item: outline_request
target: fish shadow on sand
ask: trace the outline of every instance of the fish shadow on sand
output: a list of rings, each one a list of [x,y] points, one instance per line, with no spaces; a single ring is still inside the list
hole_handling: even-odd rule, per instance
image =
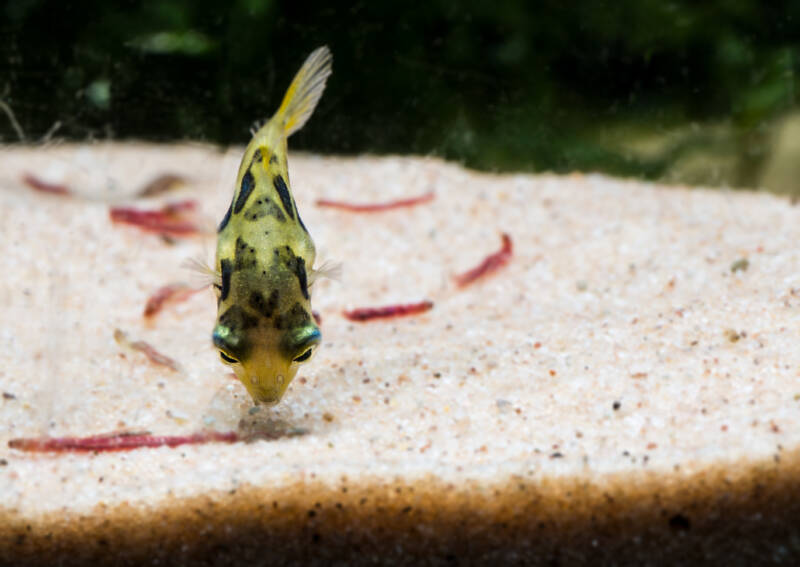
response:
[[[262,440],[276,440],[307,435],[327,425],[323,419],[293,410],[290,405],[282,404],[272,407],[255,405],[244,387],[237,381],[226,385],[217,392],[209,403],[202,417],[204,427],[220,432],[236,432],[240,441],[251,442]]]

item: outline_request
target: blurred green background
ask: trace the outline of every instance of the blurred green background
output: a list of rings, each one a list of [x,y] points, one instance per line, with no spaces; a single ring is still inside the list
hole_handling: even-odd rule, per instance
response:
[[[313,48],[328,43],[334,55],[334,74],[313,120],[292,139],[292,148],[330,154],[391,153],[436,155],[480,169],[495,171],[595,171],[680,183],[754,187],[800,194],[800,127],[795,80],[800,64],[800,2],[747,0],[706,2],[637,0],[577,2],[473,1],[429,0],[425,3],[368,1],[351,3],[260,0],[186,0],[131,2],[9,0],[0,11],[0,98],[13,110],[29,142],[39,140],[58,122],[57,137],[71,139],[201,140],[225,145],[247,143],[251,124],[272,114],[295,71]],[[5,143],[19,140],[8,118],[0,116],[0,136]]]

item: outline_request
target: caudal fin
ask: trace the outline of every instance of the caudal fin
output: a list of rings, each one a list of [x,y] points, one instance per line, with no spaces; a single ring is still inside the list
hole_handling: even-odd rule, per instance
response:
[[[327,46],[323,46],[313,51],[308,57],[288,88],[276,116],[283,123],[285,135],[289,136],[301,128],[311,116],[324,90],[327,79],[332,72],[332,55]]]

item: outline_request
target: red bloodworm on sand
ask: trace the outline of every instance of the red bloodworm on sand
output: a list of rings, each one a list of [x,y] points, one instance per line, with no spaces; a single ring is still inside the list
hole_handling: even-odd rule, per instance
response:
[[[413,315],[425,312],[433,308],[433,302],[427,300],[421,302],[409,304],[400,304],[377,307],[371,307],[359,308],[348,311],[344,311],[343,314],[346,318],[352,321],[364,322],[369,320]]]
[[[352,212],[378,212],[398,208],[409,207],[428,202],[433,200],[435,196],[434,192],[429,192],[421,196],[382,203],[370,204],[356,204],[324,199],[317,200],[316,205],[322,207],[335,208]]]
[[[161,287],[148,298],[143,315],[147,318],[152,317],[161,311],[167,303],[175,303],[183,301],[187,299],[196,293],[205,289],[205,287],[199,288],[194,288],[184,283],[173,283]]]
[[[23,175],[22,180],[26,185],[35,190],[40,192],[59,195],[70,195],[70,190],[64,185],[47,182],[29,173]]]
[[[512,256],[513,249],[511,238],[507,233],[502,233],[502,246],[500,250],[488,256],[477,266],[461,274],[454,277],[456,283],[459,287],[463,287],[472,283],[478,279],[484,276],[494,272],[509,262]]]
[[[83,437],[41,438],[23,438],[13,439],[8,442],[9,448],[30,452],[106,452],[132,450],[140,448],[152,448],[165,446],[172,447],[188,444],[201,444],[219,442],[230,443],[240,441],[240,436],[235,432],[224,432],[204,431],[197,433],[180,436],[157,436],[148,434],[130,433],[121,433]]]
[[[158,351],[148,343],[144,341],[131,341],[125,333],[119,329],[114,330],[114,338],[117,343],[128,348],[141,352],[153,363],[158,365],[165,366],[175,371],[180,371],[180,366],[176,361]]]
[[[203,232],[195,222],[187,218],[184,214],[196,210],[197,202],[190,200],[165,205],[161,210],[142,210],[129,207],[111,207],[110,212],[110,217],[113,222],[133,225],[145,230],[162,234],[175,235],[179,236],[184,235],[199,234]]]

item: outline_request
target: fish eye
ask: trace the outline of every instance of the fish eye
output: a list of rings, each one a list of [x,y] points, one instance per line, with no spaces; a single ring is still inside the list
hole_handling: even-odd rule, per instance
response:
[[[303,362],[309,359],[312,354],[313,349],[309,349],[297,357],[292,361],[296,362]]]
[[[224,352],[220,351],[219,354],[221,359],[226,362],[232,364],[238,363],[239,362],[235,359],[225,354]]]

